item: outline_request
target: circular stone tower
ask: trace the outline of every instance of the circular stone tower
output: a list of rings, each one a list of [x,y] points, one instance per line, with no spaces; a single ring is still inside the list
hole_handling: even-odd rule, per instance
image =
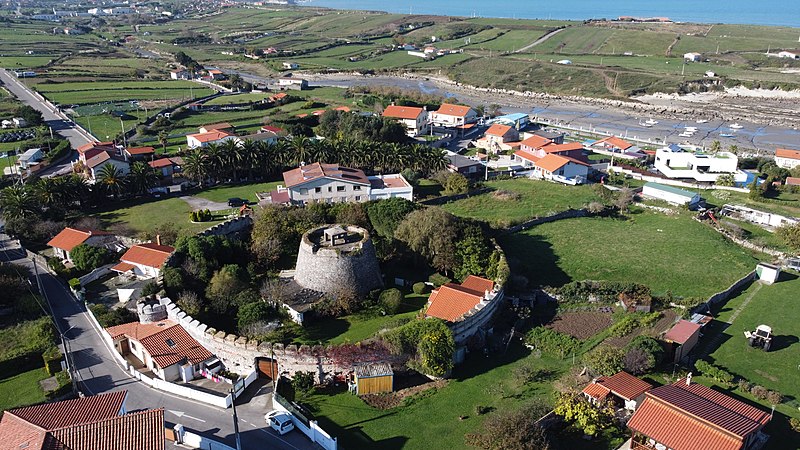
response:
[[[333,225],[326,225],[306,232],[302,237],[298,254],[294,279],[302,287],[325,293],[336,295],[348,292],[352,292],[363,295],[374,289],[383,287],[383,283],[375,250],[367,230],[357,226]]]
[[[161,304],[158,300],[154,299],[143,298],[136,304],[140,323],[149,323],[156,322],[167,319],[167,311],[166,306]]]

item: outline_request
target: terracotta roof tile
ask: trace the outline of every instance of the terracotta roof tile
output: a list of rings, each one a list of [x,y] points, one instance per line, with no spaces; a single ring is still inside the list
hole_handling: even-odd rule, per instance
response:
[[[318,163],[308,164],[283,173],[284,181],[287,187],[292,187],[323,178],[327,178],[365,185],[371,184],[362,170],[343,167],[336,164],[324,164],[317,162]]]
[[[494,288],[494,282],[485,278],[473,275],[470,275],[461,283],[461,287],[468,289],[483,295],[485,291],[491,292]]]
[[[227,122],[221,122],[223,123],[219,123],[204,125],[199,128],[201,128],[206,130],[206,132],[215,131],[221,131],[228,130],[234,128],[233,125]]]
[[[403,106],[389,105],[383,112],[383,117],[402,119],[411,120],[415,120],[418,116],[424,112],[423,108]]]
[[[785,182],[787,186],[788,185],[795,186],[800,186],[800,177],[787,177]]]
[[[0,422],[0,448],[9,450],[28,449],[32,450],[41,448],[46,438],[46,430],[32,424],[10,413],[4,413]]]
[[[596,380],[596,384],[600,385],[614,393],[614,394],[627,400],[633,400],[653,388],[652,385],[626,372],[622,371],[610,377],[602,377]]]
[[[156,322],[149,323],[131,322],[106,328],[106,330],[113,339],[124,336],[140,341],[147,337],[160,332],[169,327],[170,327],[176,324],[168,319]]]
[[[542,158],[534,163],[535,166],[552,173],[571,162],[570,159],[554,154],[547,154]]]
[[[456,321],[480,303],[484,296],[486,290],[492,291],[494,284],[492,281],[475,276],[468,276],[461,285],[449,283],[433,291],[429,299],[429,305],[425,315],[431,317],[435,317],[451,322]]]
[[[557,144],[553,143],[546,145],[541,149],[547,153],[558,153],[574,151],[583,149],[583,145],[578,142],[569,142],[571,143]]]
[[[467,116],[471,109],[469,106],[456,105],[444,103],[439,108],[436,112],[438,114],[454,116],[459,117],[463,117]]]
[[[553,142],[551,140],[537,135],[533,135],[521,141],[521,145],[537,149],[541,148]]]
[[[534,163],[540,159],[541,159],[530,152],[525,150],[518,150],[513,154],[521,158],[529,161]]]
[[[173,165],[173,161],[169,158],[162,158],[155,160],[148,163],[151,167],[155,168],[159,168],[166,167]]]
[[[485,133],[485,135],[489,135],[501,137],[507,133],[513,128],[507,125],[497,124],[493,124]]]
[[[91,157],[86,160],[86,166],[92,168],[96,167],[107,161],[111,159],[111,154],[107,151],[103,151]]]
[[[123,262],[121,262],[110,268],[110,270],[122,273],[130,271],[135,268],[135,266],[131,264]]]
[[[48,450],[138,450],[165,450],[165,434],[164,413],[163,409],[158,409],[139,412],[66,428],[54,430],[50,433],[44,448]]]
[[[665,340],[683,344],[689,340],[694,333],[699,332],[701,325],[685,320],[681,320],[676,324],[665,334],[664,338]]]
[[[595,142],[592,145],[603,143],[621,150],[626,150],[633,146],[633,145],[622,139],[614,136],[608,137]]]
[[[127,147],[126,152],[131,155],[143,155],[150,154],[155,152],[155,149],[152,147],[134,147],[132,148],[128,148]]]
[[[198,364],[215,356],[200,344],[186,332],[184,328],[177,324],[174,325],[142,339],[139,341],[148,352],[156,363],[162,368],[181,362],[185,359],[192,364]]]
[[[147,243],[135,245],[129,249],[120,259],[119,261],[151,267],[160,268],[165,262],[174,249],[173,247],[154,244],[155,243]]]
[[[791,159],[795,159],[800,160],[800,150],[784,149],[777,149],[776,152],[776,157],[779,157]]]
[[[602,400],[606,398],[610,392],[610,390],[603,386],[597,383],[593,382],[586,386],[581,392],[597,400]]]
[[[69,400],[42,404],[9,410],[3,415],[10,414],[45,430],[50,430],[87,423],[118,416],[123,407],[127,391],[118,391],[109,393]]]
[[[90,230],[82,230],[66,227],[48,242],[47,246],[55,247],[69,252],[75,247],[88,240],[92,233]]]
[[[191,137],[202,143],[217,141],[229,137],[234,136],[234,134],[223,131],[212,131],[204,133],[200,133],[188,135],[188,137]]]

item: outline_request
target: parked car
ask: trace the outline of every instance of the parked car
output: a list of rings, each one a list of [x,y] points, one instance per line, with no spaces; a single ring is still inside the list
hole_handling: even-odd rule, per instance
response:
[[[292,421],[290,414],[286,412],[277,410],[273,410],[265,415],[265,419],[269,426],[280,435],[284,435],[294,429],[295,427]]]
[[[238,207],[242,206],[246,204],[246,200],[239,198],[229,198],[228,201],[228,206],[233,207]]]

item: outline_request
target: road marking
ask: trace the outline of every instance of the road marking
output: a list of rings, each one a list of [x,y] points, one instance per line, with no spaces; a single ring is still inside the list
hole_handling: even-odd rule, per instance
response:
[[[169,412],[175,415],[180,418],[186,417],[186,418],[195,420],[203,423],[207,422],[205,420],[194,417],[184,413],[184,412],[179,411],[167,410],[167,412]]]

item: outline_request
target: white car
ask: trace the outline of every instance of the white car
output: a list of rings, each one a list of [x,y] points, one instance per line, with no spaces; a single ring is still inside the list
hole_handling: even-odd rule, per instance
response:
[[[276,431],[279,435],[283,435],[293,430],[295,427],[292,421],[290,414],[283,411],[275,410],[265,414],[265,419],[271,428]]]

